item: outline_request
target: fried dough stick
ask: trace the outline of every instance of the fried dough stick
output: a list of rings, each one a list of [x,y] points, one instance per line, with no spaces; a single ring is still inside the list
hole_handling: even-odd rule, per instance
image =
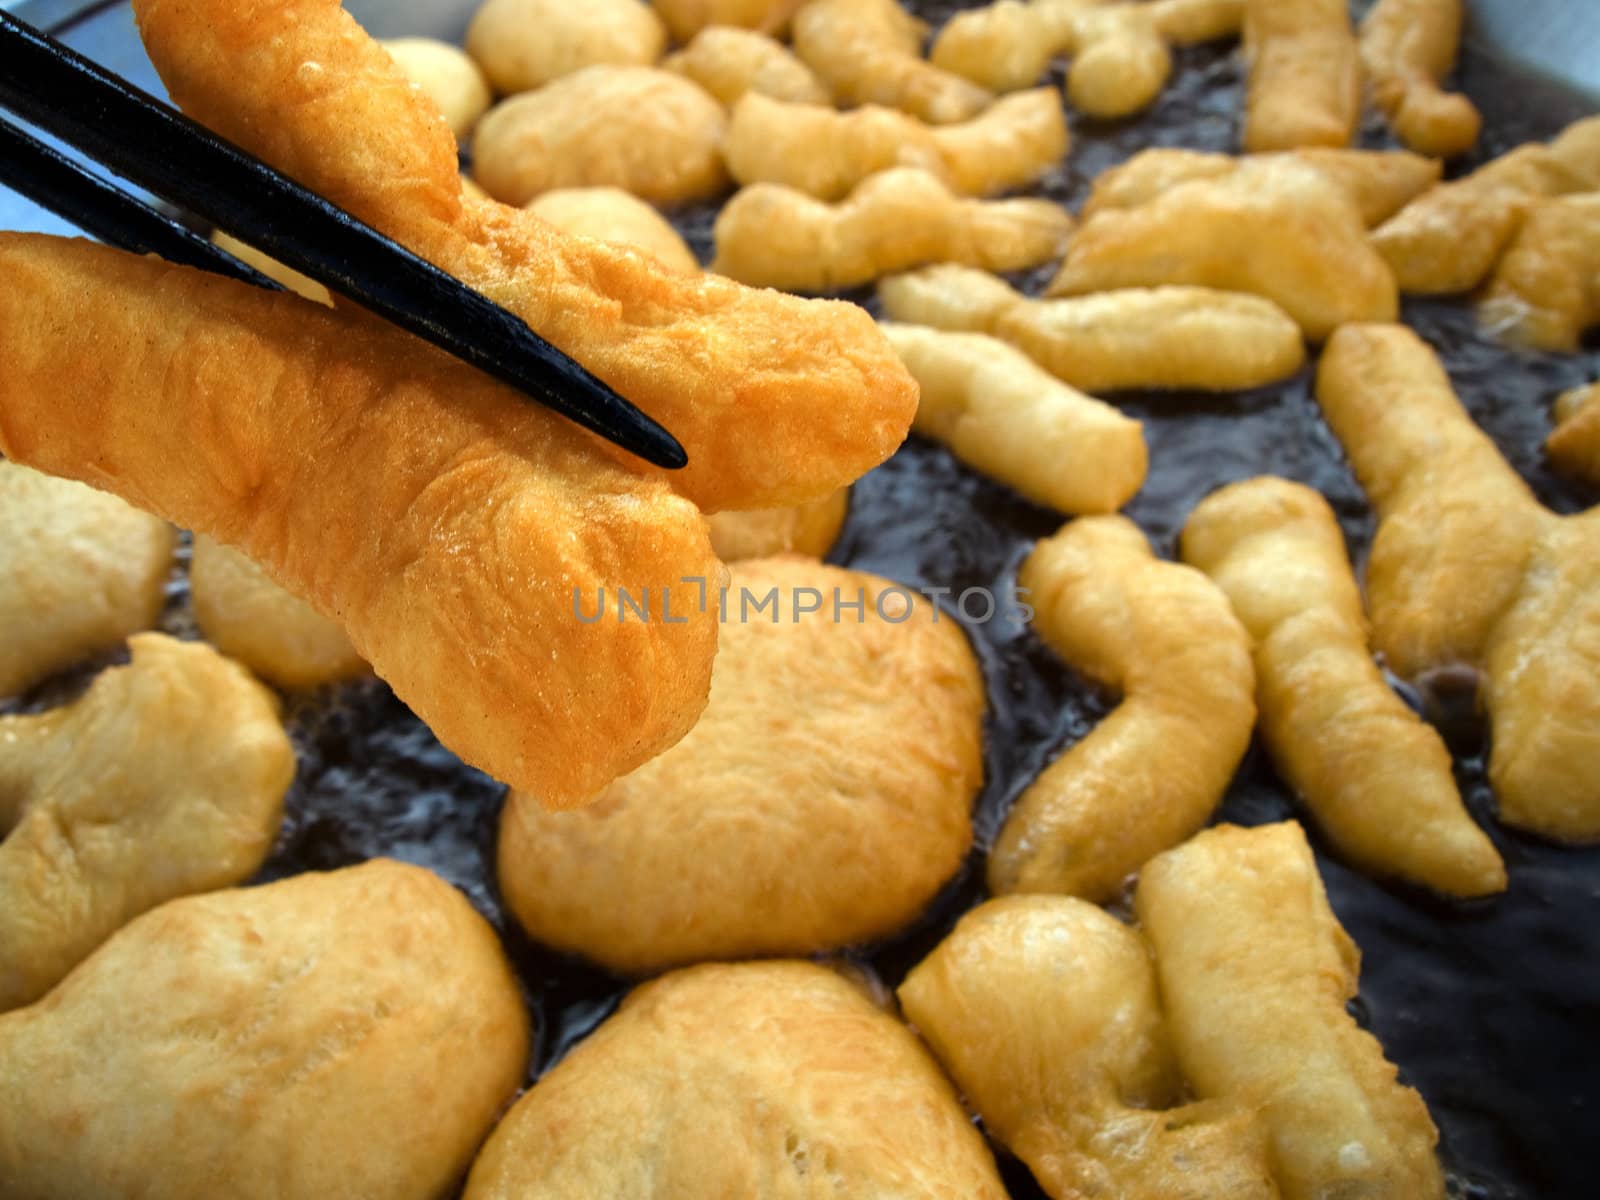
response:
[[[1481,114],[1466,96],[1444,92],[1439,85],[1454,66],[1459,49],[1463,16],[1463,0],[1379,0],[1363,19],[1359,31],[1359,51],[1374,100],[1385,113],[1394,131],[1409,148],[1434,158],[1450,158],[1464,153],[1475,144],[1481,127]]]
[[[1542,508],[1456,401],[1444,372],[1427,346],[1403,326],[1349,326],[1331,340],[1319,370],[1317,397],[1380,518],[1366,574],[1375,645],[1400,675],[1411,678],[1430,668],[1461,662],[1482,666],[1493,742],[1488,771],[1505,822],[1565,842],[1600,840],[1600,645],[1592,632],[1600,625],[1600,510],[1561,518]]]
[[[1443,1200],[1445,1183],[1434,1153],[1438,1133],[1419,1094],[1399,1083],[1377,1040],[1359,1028],[1344,1006],[1356,993],[1360,953],[1330,910],[1311,852],[1297,823],[1254,828],[1219,826],[1152,860],[1142,872],[1134,903],[1151,943],[1179,1062],[1198,1095],[1258,1106],[1270,1136],[1272,1164],[1286,1200],[1323,1200],[1337,1195],[1369,1200]]]
[[[1565,473],[1600,484],[1600,381],[1586,386],[1569,390],[1557,398],[1554,411],[1556,426],[1547,439],[1545,445],[1547,455],[1555,466]]]
[[[1480,322],[1497,336],[1513,345],[1551,351],[1576,352],[1586,330],[1600,322],[1600,192],[1555,198],[1535,205],[1501,260],[1478,310]]]
[[[1359,211],[1318,169],[1284,158],[1250,170],[1182,184],[1133,209],[1101,211],[1085,222],[1072,240],[1065,262],[1046,294],[1066,297],[1119,288],[1191,284],[1252,293],[1270,298],[1299,323],[1309,340],[1322,341],[1341,323],[1363,320],[1394,320],[1399,308],[1394,276],[1369,245]]]
[[[1128,288],[1070,299],[1032,300],[985,271],[953,265],[936,265],[881,281],[878,294],[888,318],[950,330],[987,333],[1017,347],[1065,383],[1092,392],[1126,389],[1235,391],[1264,385],[1292,375],[1304,363],[1305,349],[1298,325],[1271,301],[1255,296],[1196,287]]]
[[[1124,1200],[1276,1200],[1279,1194],[1268,1169],[1264,1127],[1247,1107],[1212,1100],[1176,1107],[1182,1086],[1162,1012],[1149,951],[1141,935],[1094,905],[1068,897],[1014,896],[991,900],[964,915],[953,931],[912,971],[897,992],[903,1009],[993,1134],[1028,1164],[1046,1193],[1060,1200],[1112,1195]]]
[[[1390,265],[1402,291],[1408,294],[1456,294],[1476,288],[1488,275],[1536,199],[1600,189],[1600,115],[1573,123],[1549,144],[1527,143],[1488,163],[1464,178],[1435,186],[1382,225],[1373,235],[1372,243]]]
[[[1018,585],[1030,589],[1038,633],[1069,665],[1123,692],[1122,703],[1087,736],[1044,770],[1015,803],[990,855],[987,880],[993,893],[1053,891],[1104,902],[1149,858],[1196,832],[1215,808],[1248,744],[1256,715],[1249,639],[1221,591],[1196,569],[1155,559],[1142,532],[1127,519],[1113,516],[1080,518],[1037,546],[1019,572]]]
[[[717,576],[703,521],[688,501],[595,455],[592,439],[540,412],[521,396],[361,313],[336,313],[301,300],[80,242],[7,234],[0,238],[0,346],[0,450],[9,458],[90,483],[244,551],[284,586],[342,624],[355,647],[452,749],[477,766],[556,805],[574,805],[683,736],[705,703],[716,634],[714,615],[688,613],[688,623],[581,623],[573,617],[573,589],[661,587],[686,575]]]
[[[991,93],[920,58],[926,26],[901,8],[896,0],[813,0],[796,14],[793,25],[794,50],[830,88],[836,100],[845,105],[877,104],[900,109],[933,124],[945,124],[971,119],[993,100]]]
[[[1021,270],[1057,258],[1071,233],[1072,220],[1067,211],[1049,200],[1029,198],[987,201],[957,197],[933,174],[908,166],[871,175],[842,202],[831,206],[777,184],[756,184],[739,191],[720,212],[714,227],[715,257],[709,269],[745,283],[797,292],[822,293],[868,283],[880,276],[933,262],[956,262],[998,270]]]
[[[899,166],[921,167],[936,174],[958,194],[980,196],[1026,186],[1059,163],[1068,152],[1069,136],[1060,100],[1053,88],[1042,88],[1002,99],[970,121],[933,127],[899,111],[871,104],[843,113],[815,105],[787,103],[756,94],[746,96],[734,109],[722,149],[732,176],[741,183],[776,182],[829,202],[844,195],[873,173]]]
[[[892,344],[920,384],[921,400],[914,429],[946,445],[960,458],[1030,498],[1066,513],[1108,513],[1118,511],[1142,486],[1149,461],[1140,423],[1063,383],[1011,346],[982,334],[949,332],[911,325],[885,325]]]
[[[1307,146],[1348,146],[1354,136],[1361,109],[1361,63],[1346,0],[1247,0],[1244,24],[1244,44],[1249,67],[1247,109],[1242,146],[1251,152],[1287,150]]]
[[[170,92],[185,110],[502,304],[671,429],[689,450],[690,466],[672,477],[673,485],[707,511],[800,503],[834,490],[889,456],[903,438],[914,411],[915,387],[867,315],[854,305],[813,303],[738,287],[723,279],[676,276],[627,250],[568,238],[530,214],[489,203],[463,201],[454,143],[427,103],[334,0],[141,0],[135,9],[147,47]]]
[[[694,81],[729,108],[746,95],[753,93],[795,103],[826,105],[832,100],[825,86],[786,46],[759,32],[727,26],[713,26],[699,31],[684,49],[663,60],[662,68],[683,74]]]
[[[1298,483],[1266,476],[1227,486],[1204,500],[1191,515],[1182,534],[1183,559],[1204,571],[1223,589],[1252,638],[1262,733],[1281,772],[1340,851],[1364,869],[1403,878],[1449,895],[1471,897],[1505,890],[1506,876],[1500,856],[1463,807],[1443,741],[1390,688],[1371,658],[1361,599],[1334,513],[1319,493]]]
[[[1196,179],[1214,179],[1281,160],[1295,161],[1316,168],[1342,189],[1361,212],[1363,221],[1370,228],[1383,222],[1438,181],[1443,164],[1405,151],[1370,151],[1338,148],[1312,147],[1276,154],[1237,156],[1161,146],[1142,151],[1120,165],[1098,175],[1082,212],[1084,220],[1102,210],[1133,208],[1153,200],[1172,187]]]

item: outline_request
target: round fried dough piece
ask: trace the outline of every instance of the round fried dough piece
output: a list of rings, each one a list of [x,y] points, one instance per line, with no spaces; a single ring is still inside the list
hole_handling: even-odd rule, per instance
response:
[[[671,205],[704,198],[721,190],[728,181],[720,149],[727,118],[720,104],[692,80],[673,72],[645,66],[591,66],[534,91],[500,103],[480,121],[474,141],[475,178],[496,200],[519,206],[545,191],[565,187],[615,186],[656,204]]]
[[[545,192],[527,205],[527,209],[565,232],[631,246],[648,255],[667,268],[683,274],[698,274],[700,266],[692,251],[677,230],[652,206],[624,191],[613,187],[559,189]]]
[[[494,101],[489,84],[476,62],[458,47],[429,38],[400,38],[381,43],[409,79],[418,86],[438,108],[457,140],[464,140]]]
[[[992,1160],[944,1077],[911,1033],[837,973],[810,963],[778,962],[690,967],[644,986],[518,1102],[488,1141],[469,1178],[465,1200],[594,1200],[702,1200],[706,1197],[870,1197],[930,1200],[1005,1200]]]
[[[500,94],[510,94],[533,89],[589,66],[605,64],[651,65],[663,54],[667,32],[653,8],[636,0],[487,0],[474,16],[466,36],[466,46]]]
[[[719,558],[727,562],[791,553],[820,558],[828,554],[837,538],[848,512],[849,488],[843,488],[816,501],[794,507],[719,513],[708,518],[712,547]]]
[[[492,929],[456,890],[422,868],[379,859],[348,869],[171,902],[129,924],[38,1005],[0,1017],[0,1196],[8,1200],[82,1200],[86,1197],[231,1197],[235,1200],[432,1200],[449,1192],[525,1071],[529,1023],[520,992]]]
[[[171,566],[175,533],[166,522],[82,483],[55,477],[0,459],[0,660],[0,697],[12,695],[94,653],[116,645],[132,633],[155,624],[163,606],[165,581]]]
[[[624,972],[641,973],[696,960],[813,952],[887,935],[913,918],[960,865],[971,839],[970,808],[982,779],[981,726],[985,694],[979,669],[958,623],[909,591],[876,577],[794,557],[743,562],[733,567],[709,704],[701,720],[677,746],[612,785],[585,811],[547,813],[533,795],[514,793],[503,814],[498,856],[501,889],[513,912],[535,938]],[[672,607],[694,605],[695,588],[673,591]],[[772,592],[777,609],[757,610]],[[863,613],[841,607],[861,598]]]

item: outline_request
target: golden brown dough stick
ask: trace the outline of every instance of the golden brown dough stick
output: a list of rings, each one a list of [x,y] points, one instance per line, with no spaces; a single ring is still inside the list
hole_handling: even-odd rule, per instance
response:
[[[656,62],[665,48],[666,32],[654,8],[640,0],[584,0],[583,4],[562,0],[486,0],[474,15],[466,34],[466,46],[500,94],[512,94],[538,88],[556,79],[596,64],[647,66]]]
[[[1183,528],[1183,559],[1204,571],[1222,588],[1253,640],[1260,728],[1278,768],[1340,851],[1364,869],[1418,883],[1449,895],[1467,897],[1504,891],[1507,877],[1499,854],[1464,809],[1454,782],[1450,755],[1438,735],[1393,692],[1371,658],[1361,599],[1337,521],[1322,495],[1298,483],[1266,476],[1225,487],[1198,505]]]
[[[792,15],[806,0],[652,0],[652,6],[665,22],[676,42],[686,43],[707,26],[730,26],[755,30],[773,37],[783,36]]]
[[[295,753],[279,720],[277,701],[242,669],[206,646],[151,633],[130,638],[132,664],[103,672],[82,698],[42,714],[0,717],[0,954],[0,1012],[35,1002],[128,920],[172,898],[240,883],[258,869],[272,847],[295,768]]]
[[[1563,393],[1556,401],[1554,412],[1556,425],[1545,442],[1546,455],[1559,470],[1600,484],[1600,381],[1584,387],[1576,388]]]
[[[568,238],[534,216],[496,204],[463,202],[455,146],[425,102],[334,0],[139,0],[141,31],[170,91],[186,110],[510,309],[672,430],[689,451],[690,466],[664,476],[706,511],[796,504],[834,491],[885,459],[901,443],[915,410],[915,387],[867,314],[852,304],[820,304],[739,288],[722,279],[677,276],[618,248]],[[639,462],[592,438],[591,443],[643,470]]]
[[[165,583],[171,571],[176,533],[166,521],[131,507],[114,495],[33,470],[18,463],[0,460],[0,631],[0,697],[10,697],[96,653],[114,648],[130,634],[155,625],[165,604]]]
[[[692,966],[642,986],[518,1101],[491,1136],[470,1173],[464,1200],[596,1200],[600,1197],[649,1197],[666,1200],[842,1196],[1006,1200],[992,1158],[949,1084],[913,1034],[841,975],[811,962],[778,962]]]
[[[428,97],[439,110],[457,141],[464,141],[480,118],[494,102],[488,82],[476,63],[459,47],[428,38],[386,39],[382,44],[401,69]]]
[[[1164,1021],[1149,951],[1140,934],[1092,904],[1062,896],[1010,896],[989,901],[964,915],[951,933],[912,971],[897,992],[902,1008],[984,1121],[984,1127],[1029,1165],[1045,1193],[1060,1200],[1109,1195],[1125,1200],[1228,1197],[1232,1200],[1275,1200],[1279,1195],[1268,1168],[1265,1129],[1249,1109],[1210,1100],[1176,1107],[1182,1084]]]
[[[734,108],[723,150],[731,174],[742,184],[765,182],[782,184],[824,200],[836,200],[876,172],[900,166],[920,167],[934,172],[958,194],[980,196],[1024,187],[1058,164],[1068,152],[1069,136],[1058,93],[1051,87],[1003,98],[969,122],[933,127],[899,111],[871,104],[843,113],[821,106],[786,103],[755,94],[747,97]]]
[[[733,107],[744,95],[752,93],[794,103],[828,105],[832,97],[811,70],[778,41],[755,31],[726,26],[702,28],[684,49],[668,57],[661,66],[691,78],[726,107]]]
[[[700,266],[692,251],[677,230],[652,206],[621,189],[604,187],[560,189],[544,193],[526,206],[528,210],[565,232],[633,247],[675,273],[690,275],[699,273]]]
[[[1466,96],[1444,92],[1439,85],[1454,67],[1459,48],[1463,15],[1463,0],[1380,0],[1369,11],[1359,27],[1359,46],[1362,62],[1375,102],[1384,112],[1396,134],[1408,147],[1432,157],[1449,158],[1465,153],[1475,144],[1481,127],[1481,114]]]
[[[1371,239],[1393,270],[1402,291],[1409,294],[1456,294],[1476,288],[1489,274],[1502,251],[1515,234],[1529,208],[1538,198],[1600,190],[1600,115],[1573,123],[1549,144],[1530,143],[1514,149],[1463,178],[1435,186],[1382,225]]]
[[[932,173],[909,167],[881,172],[866,179],[842,202],[831,206],[780,184],[756,184],[742,189],[723,209],[714,225],[715,257],[709,269],[747,284],[807,293],[824,293],[868,283],[880,276],[933,262],[957,262],[998,271],[1021,270],[1058,258],[1071,233],[1072,220],[1067,211],[1050,200],[1026,198],[989,201],[957,197]]]
[[[1093,393],[1125,389],[1240,390],[1264,385],[1291,375],[1303,365],[1306,352],[1298,325],[1271,301],[1255,296],[1195,287],[1133,288],[1068,299],[1034,301],[982,270],[950,265],[937,265],[882,280],[878,290],[887,318],[945,329],[988,333],[1017,347],[1066,383]]]
[[[1071,242],[1065,262],[1046,294],[1070,296],[1121,288],[1167,285],[1194,285],[1258,294],[1274,301],[1299,323],[1309,340],[1322,341],[1338,326],[1351,321],[1396,319],[1399,301],[1392,273],[1369,245],[1359,211],[1318,169],[1283,158],[1248,171],[1178,185],[1135,209],[1101,211],[1084,223]]]
[[[284,1197],[431,1199],[450,1193],[526,1070],[529,1035],[521,993],[493,931],[459,892],[422,868],[378,860],[341,870],[169,902],[124,927],[39,1004],[0,1017],[0,1195],[9,1200],[79,1200],[93,1196],[228,1196],[243,1200],[280,1200]]]
[[[1249,67],[1247,110],[1242,142],[1249,152],[1287,150],[1307,146],[1348,146],[1354,135],[1361,111],[1361,62],[1346,0],[1247,0],[1243,38]]]
[[[1153,200],[1170,188],[1195,179],[1214,179],[1240,171],[1259,169],[1262,164],[1286,159],[1314,167],[1339,186],[1357,207],[1369,229],[1381,223],[1438,181],[1443,166],[1438,161],[1403,151],[1374,151],[1312,147],[1276,154],[1243,157],[1160,146],[1140,152],[1122,164],[1098,175],[1082,213],[1084,220],[1101,210],[1133,208]]]
[[[1534,206],[1499,263],[1478,310],[1480,322],[1496,336],[1513,345],[1550,351],[1577,352],[1584,332],[1600,321],[1600,192],[1548,199]]]
[[[664,486],[598,459],[583,434],[536,411],[525,398],[361,313],[330,311],[301,300],[80,242],[10,234],[0,238],[0,357],[10,365],[0,384],[0,453],[113,490],[143,507],[240,548],[284,586],[342,624],[357,649],[449,747],[490,773],[558,805],[576,804],[683,736],[704,704],[716,638],[715,619],[691,613],[687,624],[582,624],[573,617],[573,588],[661,586],[718,571],[699,513]]]
[[[878,104],[906,111],[932,124],[944,124],[967,120],[986,108],[993,98],[989,92],[920,58],[926,26],[901,8],[896,0],[813,0],[796,14],[793,27],[794,50],[829,87],[835,99],[843,105]]]
[[[1255,715],[1249,639],[1221,591],[1196,569],[1155,559],[1142,531],[1123,517],[1080,518],[1037,546],[1019,572],[1019,585],[1030,590],[1036,631],[1070,666],[1122,693],[1121,703],[1096,728],[1043,771],[1014,804],[988,860],[988,884],[993,893],[1060,891],[1098,902],[1109,899],[1146,860],[1200,829],[1220,799],[1249,743]]]
[[[949,332],[912,325],[886,324],[891,343],[920,384],[921,399],[914,429],[948,447],[957,457],[1035,501],[1066,513],[1112,513],[1121,508],[1142,486],[1149,461],[1140,423],[1055,378],[1017,349],[985,334]]]
[[[569,187],[616,186],[655,204],[672,205],[710,197],[726,186],[727,176],[719,149],[727,124],[723,109],[711,95],[683,75],[650,67],[597,65],[579,70],[535,91],[523,93],[497,104],[479,123],[473,141],[473,176],[492,196],[506,204],[523,205],[544,191]]]
[[[1445,1182],[1434,1154],[1438,1133],[1419,1094],[1399,1083],[1377,1040],[1359,1028],[1344,1006],[1356,994],[1360,954],[1330,909],[1309,847],[1298,824],[1289,822],[1251,829],[1221,825],[1150,861],[1142,872],[1136,895],[1138,916],[1155,949],[1157,971],[1180,1064],[1198,1095],[1258,1106],[1270,1133],[1273,1168],[1286,1200],[1322,1200],[1334,1196],[1359,1196],[1373,1200],[1442,1200]]]
[[[726,563],[785,554],[797,554],[815,558],[824,558],[834,545],[849,510],[849,488],[844,488],[819,500],[788,508],[712,514],[708,519],[712,547],[718,558]]]

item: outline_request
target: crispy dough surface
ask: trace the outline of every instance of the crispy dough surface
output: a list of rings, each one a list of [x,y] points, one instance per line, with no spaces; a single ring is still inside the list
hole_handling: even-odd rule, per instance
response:
[[[493,96],[488,82],[476,63],[459,47],[429,38],[401,38],[383,41],[382,45],[400,68],[428,97],[437,108],[458,141],[466,140],[477,122],[493,103]]]
[[[625,191],[611,187],[586,187],[555,190],[543,193],[527,206],[528,210],[568,233],[632,246],[671,270],[684,274],[697,274],[700,269],[699,263],[683,238],[655,208]]]

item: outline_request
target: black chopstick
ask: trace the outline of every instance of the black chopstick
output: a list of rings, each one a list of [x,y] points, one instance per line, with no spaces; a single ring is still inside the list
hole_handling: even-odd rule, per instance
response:
[[[109,72],[0,9],[0,104],[102,163],[117,174],[210,221],[311,278],[527,394],[539,402],[657,466],[680,469],[688,461],[682,446],[661,426],[499,306],[340,209]]]

